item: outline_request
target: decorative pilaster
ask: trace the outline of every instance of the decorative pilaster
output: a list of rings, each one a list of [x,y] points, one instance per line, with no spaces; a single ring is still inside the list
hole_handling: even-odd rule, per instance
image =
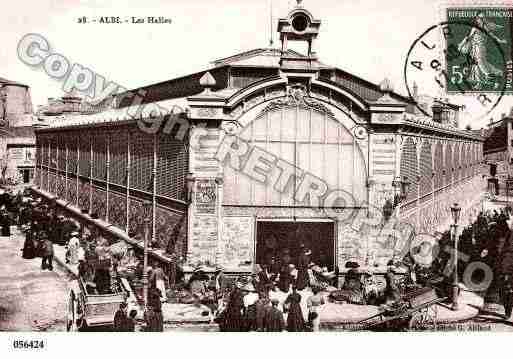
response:
[[[222,200],[223,196],[223,187],[224,183],[223,176],[222,170],[223,172],[223,168],[221,165],[221,171],[215,181],[217,185],[217,193],[218,197],[217,206],[218,231],[218,238],[217,242],[215,260],[217,265],[221,264],[222,258],[223,253],[220,247],[221,243],[220,237],[223,230],[222,228],[223,224]]]
[[[109,220],[109,206],[110,194],[109,196],[110,188],[110,140],[111,136],[110,133],[107,133],[106,140],[106,171],[106,213],[105,220],[108,224]]]
[[[65,167],[64,182],[65,180],[64,187],[64,198],[66,201],[68,190],[68,167],[69,169],[68,160],[68,143],[69,142],[65,141]]]
[[[152,179],[152,236],[151,240],[154,241],[156,237],[156,207],[157,175],[158,155],[157,157],[158,151],[158,133],[153,135],[153,156]]]
[[[39,184],[41,189],[45,188],[44,187],[43,182],[43,165],[44,161],[42,155],[42,151],[44,144],[42,143],[40,147],[40,179]]]
[[[367,197],[369,206],[374,203],[375,199],[373,194],[374,180],[371,181],[371,177],[372,177],[374,173],[374,169],[372,157],[374,147],[372,139],[372,135],[373,131],[371,130],[367,130],[368,145],[368,149],[367,153],[368,157],[367,159],[368,175],[366,186],[367,192]],[[367,216],[369,214],[370,207],[367,212]],[[354,174],[354,168],[353,171]]]
[[[50,182],[50,175],[51,157],[51,140],[49,140],[48,145],[48,153],[47,178],[47,191],[51,193]]]
[[[130,155],[131,148],[131,135],[129,129],[127,132],[127,159],[126,174],[125,172],[126,178],[126,225],[125,230],[128,234],[129,230],[129,215],[130,207],[129,209],[130,193],[129,189],[130,187],[130,178],[131,158],[131,153]]]
[[[80,164],[80,137],[77,137],[76,149],[77,151],[77,157],[76,176],[76,199],[75,203],[79,206],[79,184]]]
[[[401,179],[401,174],[400,170],[401,162],[401,153],[402,137],[402,133],[401,129],[397,129],[395,136],[395,160],[394,179]],[[399,202],[395,210],[395,214],[396,218],[400,219],[401,205]],[[396,194],[400,194],[401,189],[396,187],[393,194],[395,203],[395,198]]]
[[[92,198],[93,184],[92,180],[93,176],[93,149],[92,138],[92,134],[90,134],[89,137],[90,150],[89,165],[89,211],[88,209],[89,214],[92,214],[93,209],[92,208],[93,200]]]

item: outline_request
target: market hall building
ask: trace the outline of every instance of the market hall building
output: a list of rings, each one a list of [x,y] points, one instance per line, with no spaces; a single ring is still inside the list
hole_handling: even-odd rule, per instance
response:
[[[312,249],[312,260],[343,271],[347,262],[354,261],[371,268],[379,268],[402,253],[402,240],[388,230],[373,235],[345,217],[342,221],[335,213],[383,211],[381,225],[398,218],[412,226],[417,232],[429,233],[448,228],[450,206],[456,201],[463,207],[462,218],[470,217],[478,207],[482,182],[478,170],[482,157],[482,138],[472,132],[457,129],[459,107],[438,100],[432,103],[433,117],[426,117],[416,110],[415,102],[394,92],[387,80],[378,86],[320,61],[314,48],[321,24],[306,8],[298,6],[277,23],[282,48],[256,49],[212,62],[211,67],[194,74],[134,90],[105,101],[104,108],[82,114],[68,115],[37,131],[37,173],[34,191],[56,204],[60,210],[101,231],[103,236],[126,241],[142,249],[146,222],[151,243],[150,259],[168,263],[179,262],[185,272],[200,264],[213,268],[218,265],[230,273],[248,273],[271,256],[279,257],[286,247],[294,256],[303,246]],[[170,110],[180,107],[184,110],[165,124],[150,116],[157,105]],[[308,53],[300,54],[288,48],[290,41],[307,42]],[[334,190],[347,194],[346,201],[327,201],[326,197]],[[134,108],[142,108],[134,118]],[[138,93],[145,96],[133,102]]]

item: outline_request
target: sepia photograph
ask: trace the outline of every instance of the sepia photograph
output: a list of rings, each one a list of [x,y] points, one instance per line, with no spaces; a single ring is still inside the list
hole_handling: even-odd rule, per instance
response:
[[[0,69],[0,331],[8,335],[7,352],[44,350],[49,342],[65,341],[68,336],[78,343],[92,334],[73,333],[138,332],[137,338],[150,338],[140,332],[167,332],[167,337],[156,336],[158,343],[185,332],[222,339],[234,332],[245,332],[245,344],[277,332],[293,341],[320,331],[349,341],[354,332],[424,333],[513,332],[513,151],[513,4],[505,2],[449,1],[222,0],[159,0],[141,1],[19,0],[1,10]]]

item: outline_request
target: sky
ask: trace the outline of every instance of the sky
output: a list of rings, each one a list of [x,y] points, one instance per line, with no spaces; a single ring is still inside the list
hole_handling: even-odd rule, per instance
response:
[[[128,88],[135,88],[200,71],[208,67],[211,61],[245,51],[269,46],[272,7],[274,32],[279,17],[285,17],[297,2],[292,0],[164,0],[124,1],[40,0],[36,1],[16,0],[3,7],[0,16],[2,31],[0,35],[0,76],[30,85],[34,106],[46,104],[47,98],[62,96],[61,83],[51,79],[43,70],[29,67],[18,59],[16,50],[18,42],[26,33],[39,33],[49,40],[52,50],[65,56],[71,61],[88,67],[108,79]],[[396,91],[405,94],[404,65],[409,48],[418,36],[431,26],[441,21],[439,5],[433,0],[360,1],[354,0],[303,0],[303,6],[322,22],[317,51],[322,62],[335,66],[375,83],[381,82],[385,77],[390,79]],[[78,24],[78,17],[109,16],[131,17],[162,16],[172,19],[172,24]],[[508,112],[513,103],[510,97],[505,97],[491,115],[498,119],[503,112]],[[479,129],[484,120],[470,124]],[[274,33],[275,46],[279,46],[278,34]]]

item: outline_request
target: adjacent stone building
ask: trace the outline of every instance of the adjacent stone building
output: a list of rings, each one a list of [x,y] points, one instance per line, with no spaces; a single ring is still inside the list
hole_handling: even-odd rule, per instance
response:
[[[1,177],[4,181],[9,179],[24,183],[30,183],[34,177],[35,157],[35,138],[33,126],[37,125],[37,120],[33,113],[32,103],[31,99],[29,86],[0,77],[0,155],[2,171]]]
[[[495,121],[491,120],[486,129],[484,129],[483,134],[486,138],[484,145],[484,153],[485,159],[491,162],[504,163],[505,165],[509,165],[513,164],[513,108],[509,115],[503,114],[500,120]]]
[[[183,269],[188,272],[196,264],[221,265],[230,273],[245,273],[288,248],[294,255],[304,246],[312,249],[313,260],[342,271],[350,260],[380,271],[389,259],[403,254],[404,245],[413,231],[430,233],[447,228],[450,206],[457,201],[463,208],[463,218],[469,218],[478,207],[482,181],[478,174],[483,155],[483,140],[479,135],[456,128],[459,107],[442,101],[443,118],[434,120],[417,112],[413,100],[395,93],[387,80],[377,85],[320,61],[314,48],[321,24],[305,7],[297,6],[278,23],[282,48],[256,49],[215,61],[209,68],[190,75],[134,90],[106,101],[104,110],[93,113],[68,115],[37,131],[37,173],[35,190],[83,222],[101,229],[104,234],[124,240],[142,248],[146,217],[149,221],[148,234],[159,249],[151,250],[153,260],[170,262],[172,254],[183,259]],[[305,41],[309,52],[300,54],[288,48],[290,41]],[[161,107],[175,113],[164,122],[155,116]]]

